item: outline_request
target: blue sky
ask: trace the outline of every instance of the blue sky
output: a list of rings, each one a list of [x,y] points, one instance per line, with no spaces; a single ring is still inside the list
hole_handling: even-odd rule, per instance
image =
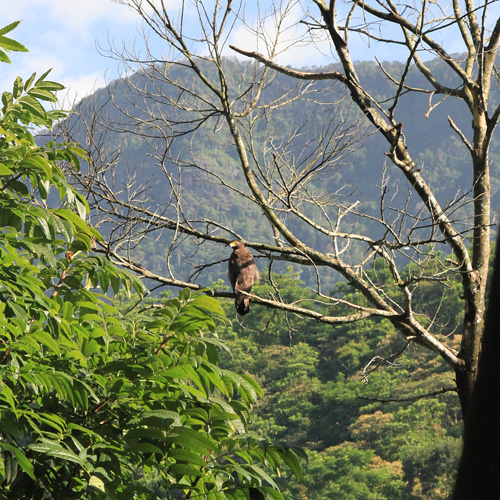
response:
[[[21,20],[20,26],[8,35],[19,41],[29,49],[30,53],[11,53],[12,65],[2,65],[0,76],[0,91],[10,89],[16,76],[26,79],[34,72],[41,74],[52,67],[51,78],[70,88],[70,97],[82,97],[96,88],[102,87],[105,82],[117,78],[119,69],[117,62],[105,57],[98,52],[97,45],[108,49],[110,40],[118,46],[124,44],[129,45],[141,39],[140,33],[142,26],[140,17],[128,7],[109,0],[9,0],[9,8],[3,10],[1,25],[5,26],[14,21]],[[287,63],[304,61],[304,64],[313,60],[320,64],[324,59],[318,52],[313,59],[309,50],[309,55],[282,57],[281,61]],[[236,30],[233,42],[244,44],[248,35],[242,30]],[[176,0],[168,0],[173,9],[180,3]]]
[[[127,7],[109,0],[8,0],[9,6],[3,9],[0,25],[4,26],[16,20],[22,20],[21,25],[10,35],[30,49],[29,53],[12,53],[12,65],[2,65],[0,76],[0,91],[10,89],[16,76],[27,78],[35,71],[39,74],[53,67],[51,78],[69,87],[71,99],[83,97],[119,75],[117,62],[99,55],[96,44],[106,48],[109,40],[120,46],[133,44],[135,39],[140,39],[141,22],[136,13]],[[298,67],[324,64],[333,61],[326,43],[317,50],[308,46],[282,53],[278,62]],[[383,59],[399,59],[403,54],[388,53],[387,45],[369,50],[366,45],[358,40],[351,49],[354,59],[373,59],[375,51]],[[252,47],[254,42],[247,30],[240,27],[233,32],[230,42],[246,48]],[[291,22],[303,16],[298,1],[290,13]],[[174,10],[181,0],[164,0]],[[264,0],[260,3],[264,8],[272,2]],[[255,2],[249,0],[246,8],[251,9]],[[265,29],[273,30],[271,24]]]
[[[3,9],[1,26],[5,26],[14,21],[21,20],[20,26],[8,35],[19,41],[29,49],[29,53],[11,53],[12,65],[2,65],[0,76],[0,91],[10,89],[16,76],[26,79],[34,72],[41,74],[52,67],[51,79],[59,82],[69,88],[69,100],[83,97],[96,88],[104,86],[105,82],[117,78],[119,71],[117,62],[103,56],[97,50],[96,45],[107,48],[110,40],[118,46],[124,44],[129,45],[140,39],[141,21],[137,14],[127,7],[109,0],[9,0],[9,7]],[[282,64],[291,64],[297,67],[323,64],[331,62],[331,58],[310,47],[303,48],[282,54],[279,60]],[[234,31],[231,42],[247,48],[252,44],[249,32],[240,27]],[[291,14],[290,19],[296,19],[303,13],[296,8]],[[175,9],[181,0],[164,0]],[[248,1],[247,8],[254,5],[254,1]],[[264,6],[272,4],[265,0],[261,2]]]
[[[9,7],[3,9],[1,25],[5,26],[14,21],[21,20],[19,27],[8,35],[25,45],[30,53],[11,53],[12,65],[2,65],[0,76],[0,91],[9,89],[16,76],[26,79],[35,71],[40,74],[52,67],[51,79],[70,87],[73,95],[78,94],[82,97],[95,87],[104,86],[106,70],[111,78],[117,78],[116,64],[100,55],[96,48],[96,42],[106,46],[108,37],[119,42],[124,38],[133,39],[136,34],[137,17],[126,7],[107,0],[9,0]]]

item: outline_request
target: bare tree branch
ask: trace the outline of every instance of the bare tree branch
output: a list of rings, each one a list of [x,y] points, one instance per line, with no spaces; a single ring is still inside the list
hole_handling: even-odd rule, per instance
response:
[[[286,303],[282,291],[269,273],[274,292],[268,297],[249,295],[254,303],[334,325],[378,317],[388,320],[403,336],[441,356],[456,373],[459,396],[464,410],[472,393],[481,345],[490,244],[490,147],[500,115],[500,105],[490,91],[493,80],[499,76],[494,62],[500,40],[500,20],[489,20],[490,3],[423,1],[409,4],[394,0],[347,1],[347,9],[334,0],[272,3],[257,9],[257,17],[250,21],[243,3],[235,0],[210,4],[196,0],[190,6],[191,23],[187,23],[184,1],[178,14],[167,3],[150,0],[119,0],[136,12],[146,28],[143,52],[111,46],[107,55],[123,62],[125,77],[109,89],[109,101],[104,110],[79,109],[80,131],[71,120],[58,129],[69,138],[86,134],[89,166],[75,178],[91,202],[93,215],[107,237],[103,250],[113,261],[160,285],[203,289],[206,276],[216,276],[226,258],[222,246],[237,238],[254,251],[258,264],[289,262],[310,273],[315,300]],[[422,106],[422,118],[433,117],[451,100],[469,113],[466,123],[449,114],[448,123],[470,165],[469,186],[454,185],[449,199],[441,199],[432,156],[422,162],[422,151],[414,151],[412,119],[404,123],[402,109],[408,96],[429,94],[429,104]],[[460,352],[440,330],[445,323],[440,302],[435,313],[419,312],[417,297],[428,283],[443,287],[442,302],[448,284],[458,275],[461,281],[464,304]],[[403,64],[373,65],[388,86],[383,96],[361,77],[350,50],[353,36],[407,50]],[[370,200],[344,183],[344,170],[358,170],[357,155],[376,135],[384,142],[385,155],[370,157],[369,168],[378,172],[379,186],[369,185]],[[293,68],[280,63],[280,54],[305,47],[331,51],[337,64],[328,71]],[[109,140],[102,128],[113,131],[124,143],[137,142],[148,151],[139,158],[120,158],[120,145]],[[161,256],[151,269],[141,261],[142,247],[161,243]],[[322,289],[326,280],[330,287],[332,273],[350,287],[350,297]],[[233,35],[240,29],[255,37],[255,44],[241,48]],[[147,39],[153,35],[164,44],[164,55],[158,56]],[[447,41],[451,33],[464,44],[458,57]],[[250,235],[235,213],[259,231]],[[214,201],[208,207],[199,202],[200,193]],[[302,6],[303,17],[297,20],[292,6]],[[217,288],[213,295],[226,298],[233,295]],[[126,161],[130,162],[129,176],[124,174]],[[366,182],[359,172],[359,184]]]

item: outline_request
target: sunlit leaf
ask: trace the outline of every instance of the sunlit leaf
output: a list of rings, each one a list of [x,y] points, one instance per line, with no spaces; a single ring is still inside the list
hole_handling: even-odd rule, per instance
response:
[[[74,452],[63,446],[60,443],[44,439],[39,442],[32,444],[28,446],[29,449],[38,453],[42,453],[52,457],[75,463],[84,466],[84,461],[77,455]]]
[[[57,98],[48,90],[38,87],[36,87],[28,91],[28,94],[34,98],[52,102],[57,102]]]
[[[41,330],[34,332],[30,335],[36,340],[47,347],[51,351],[56,354],[60,354],[61,352],[58,344],[56,340],[47,332]]]
[[[21,96],[23,89],[23,82],[22,78],[18,76],[14,82],[13,89],[13,96],[16,100]]]
[[[13,173],[13,172],[9,167],[2,163],[0,163],[0,174],[1,176],[12,175]]]
[[[23,45],[15,40],[12,39],[4,36],[0,34],[0,47],[11,51],[24,52],[28,52],[28,49]],[[0,30],[1,31],[5,30],[5,28],[2,30]]]
[[[28,95],[24,95],[26,96],[21,97],[18,101],[24,108],[40,118],[46,118],[46,112],[42,105],[34,98]]]
[[[0,28],[0,35],[4,35],[12,31],[19,25],[21,21],[15,21],[6,26],[2,28]]]

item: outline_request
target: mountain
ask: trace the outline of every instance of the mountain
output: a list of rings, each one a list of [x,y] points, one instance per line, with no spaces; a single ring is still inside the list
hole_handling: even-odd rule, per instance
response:
[[[460,448],[461,421],[457,397],[453,391],[454,375],[439,356],[415,344],[407,343],[384,318],[332,326],[262,306],[246,317],[244,325],[234,320],[233,302],[222,301],[228,317],[217,333],[230,342],[232,355],[224,357],[223,366],[254,374],[264,388],[265,397],[258,408],[256,431],[266,436],[307,447],[310,456],[302,485],[294,484],[286,477],[282,479],[286,499],[375,498],[446,498],[451,488]],[[111,159],[119,149],[117,165],[103,176],[125,201],[136,188],[144,198],[142,207],[176,218],[175,207],[169,204],[173,194],[181,197],[185,216],[199,221],[192,226],[203,229],[203,220],[216,217],[221,225],[215,234],[231,237],[226,227],[253,241],[271,241],[273,236],[264,215],[215,179],[222,178],[247,195],[235,150],[227,141],[226,131],[216,119],[208,119],[203,128],[175,139],[169,146],[164,164],[158,161],[169,135],[168,122],[187,127],[183,113],[175,113],[168,101],[181,98],[166,85],[153,87],[140,72],[80,102],[75,117],[61,126],[71,130],[74,138],[85,143],[85,128],[93,130],[95,140],[103,146],[94,150]],[[467,110],[448,99],[442,102],[427,93],[402,93],[395,118],[402,123],[407,146],[443,207],[471,186],[470,158],[448,123],[448,116],[465,131],[469,127]],[[345,204],[359,201],[358,210],[377,215],[385,163],[389,177],[385,197],[391,215],[404,205],[409,191],[405,177],[386,159],[387,146],[377,134],[367,134],[360,143],[341,142],[337,165],[322,172],[309,187],[316,196],[325,192]],[[266,166],[273,167],[266,132],[272,132],[279,152],[281,139],[291,131],[296,131],[286,160],[297,163],[315,152],[314,134],[335,129],[341,117],[348,117],[347,126],[356,124],[354,111],[342,103],[342,92],[320,81],[305,99],[295,101],[252,122],[258,160],[270,159]],[[445,290],[437,280],[428,280],[414,295],[413,309],[436,322],[440,335],[451,336],[459,347],[456,326],[462,321],[463,307],[462,287],[458,278],[448,281]],[[227,250],[215,242],[198,246],[197,241],[187,237],[169,264],[183,278],[191,273],[190,264],[216,263],[201,274],[200,281],[204,285],[225,277]],[[285,303],[318,299],[309,288],[315,277],[313,270],[288,270],[280,275],[265,274],[254,290],[261,297],[272,296],[278,288]],[[166,254],[173,237],[168,230],[131,247],[132,258],[157,273],[168,273]],[[358,76],[376,98],[389,102],[395,86],[373,63],[358,64]],[[309,245],[322,249],[332,242],[297,219],[288,218],[292,228]],[[292,95],[295,82],[280,75],[264,90],[262,98],[266,103],[282,95]],[[381,227],[366,220],[348,220],[346,226],[377,239],[385,237]],[[498,144],[496,140],[491,147],[493,205],[498,204]],[[103,232],[112,238],[120,228],[107,221],[105,212],[92,212]],[[456,85],[449,71],[439,60],[427,63],[450,86]],[[227,60],[227,73],[236,81],[248,68],[236,60]],[[144,112],[145,107],[167,118],[157,130]],[[348,285],[338,282],[336,291],[358,304]],[[385,70],[396,76],[405,70],[401,63],[386,63]],[[407,85],[423,87],[422,77],[411,71]],[[98,109],[109,131],[105,132],[101,121],[89,121],[91,110]],[[180,68],[176,76],[187,86],[192,80],[187,70]],[[142,100],[134,87],[156,94],[156,99]],[[126,110],[143,123],[131,123],[118,109]],[[419,209],[419,200],[413,194],[408,204],[413,210]],[[334,275],[322,279],[323,286],[336,284]],[[376,263],[368,275],[374,281],[379,270]],[[355,259],[357,248],[349,248],[347,258]],[[321,218],[316,209],[309,209],[312,218]],[[430,96],[436,108],[428,115]],[[467,205],[455,217],[467,216]],[[181,168],[170,158],[182,159]],[[332,66],[314,70],[331,72]],[[381,289],[390,296],[390,286]],[[267,265],[258,259],[261,270]]]
[[[223,179],[248,196],[235,148],[228,140],[224,124],[217,118],[207,118],[204,123],[188,123],[188,119],[207,117],[213,111],[208,105],[197,113],[179,111],[172,103],[183,101],[182,92],[161,79],[151,83],[145,70],[113,83],[76,105],[76,114],[59,128],[69,130],[73,139],[86,144],[90,122],[101,147],[94,150],[95,164],[99,163],[98,155],[113,157],[118,150],[120,155],[115,165],[103,175],[124,201],[135,191],[141,207],[174,219],[180,215],[173,201],[182,199],[182,216],[197,221],[192,224],[200,230],[207,226],[205,220],[216,219],[219,224],[216,234],[230,238],[227,228],[249,240],[273,241],[271,227],[257,207],[218,180]],[[346,92],[327,81],[319,81],[300,98],[270,112],[256,111],[251,121],[242,119],[242,124],[252,128],[253,143],[257,145],[255,162],[272,169],[271,149],[279,153],[288,134],[293,133],[288,150],[280,159],[304,166],[318,148],[316,137],[343,129],[349,134],[332,149],[335,160],[308,186],[314,196],[329,196],[340,204],[358,202],[358,211],[376,215],[379,211],[381,184],[387,183],[385,198],[396,210],[403,207],[409,191],[406,179],[386,158],[387,144],[363,123],[357,133],[358,114],[342,99]],[[426,180],[433,188],[442,206],[446,206],[472,186],[472,176],[468,152],[448,123],[448,117],[465,132],[470,128],[466,106],[426,93],[402,92],[394,118],[402,124],[407,146]],[[167,253],[172,240],[171,232],[156,231],[130,247],[133,258],[144,266],[160,274],[167,274]],[[219,244],[198,245],[191,237],[179,242],[179,252],[168,263],[174,271],[186,279],[192,270],[187,262],[199,264],[216,262],[227,257]],[[366,62],[358,65],[358,78],[380,102],[385,100],[388,108],[396,86],[374,63]],[[261,101],[268,104],[280,96],[295,97],[297,81],[279,74],[263,89]],[[331,245],[330,239],[296,218],[284,214],[295,233],[312,247],[323,249]],[[384,238],[384,229],[368,220],[347,218],[345,230],[365,231],[373,239]],[[224,61],[228,80],[238,89],[238,83],[246,78],[249,67],[235,58]],[[198,83],[194,83],[189,68],[178,66],[167,75],[205,97],[209,93]],[[500,146],[497,139],[491,146],[493,207],[498,204],[499,171],[494,160],[500,153]],[[225,263],[208,267],[200,276],[200,282],[206,286],[225,275]],[[431,61],[427,65],[449,86],[455,85],[451,71],[440,61]],[[383,63],[386,72],[397,77],[405,70],[402,62]],[[422,76],[411,70],[407,82],[410,87],[426,88]],[[116,230],[100,212],[95,219],[107,235]],[[316,207],[304,208],[312,219],[324,217]],[[303,272],[301,278],[307,283],[315,280],[313,269]],[[413,194],[408,205],[417,211],[421,203]],[[346,254],[346,259],[359,257],[360,250],[353,247]],[[186,134],[172,139],[172,127]],[[166,68],[156,67],[156,75],[166,75]],[[332,65],[314,71],[331,71],[337,69]],[[466,206],[459,211],[460,217],[468,215]],[[327,283],[335,283],[336,276],[326,277]],[[90,121],[97,109],[100,120]]]

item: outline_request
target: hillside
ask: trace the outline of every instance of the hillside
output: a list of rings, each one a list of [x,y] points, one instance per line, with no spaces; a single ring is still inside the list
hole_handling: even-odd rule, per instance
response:
[[[253,429],[261,435],[306,447],[310,456],[303,485],[281,480],[286,500],[332,499],[445,499],[451,488],[460,446],[461,420],[452,371],[440,357],[403,338],[389,321],[380,318],[333,326],[255,305],[242,324],[235,316],[231,300],[223,303],[228,319],[219,327],[218,334],[230,343],[232,354],[223,357],[222,366],[256,376],[266,395],[259,407]],[[214,234],[228,238],[235,234],[253,241],[273,241],[273,235],[265,218],[252,203],[233,148],[222,125],[209,119],[199,129],[168,104],[181,98],[167,86],[153,86],[140,72],[114,84],[78,104],[77,113],[66,125],[75,140],[88,143],[83,131],[94,123],[94,161],[89,170],[105,168],[90,181],[107,182],[124,202],[135,196],[138,207],[176,219],[179,199],[183,217],[193,222],[193,228],[209,230],[208,219],[216,219],[219,225],[209,227]],[[311,90],[284,106],[247,120],[248,136],[259,146],[255,164],[272,168],[272,145],[291,135],[286,161],[300,163],[315,153],[315,137],[343,130],[353,130],[339,142],[333,160],[308,187],[315,196],[329,195],[340,206],[357,202],[360,213],[377,215],[380,207],[381,186],[394,213],[406,206],[408,189],[403,175],[386,161],[387,147],[343,101],[342,91],[320,82]],[[448,123],[449,116],[457,126],[466,126],[466,109],[455,108],[445,99],[429,114],[429,94],[402,94],[398,114],[411,153],[442,206],[448,206],[458,195],[471,200],[464,190],[471,186],[470,158]],[[173,273],[206,286],[225,277],[228,251],[217,243],[200,244],[193,236],[177,240],[175,258],[167,259],[173,232],[159,229],[151,233],[146,222],[134,227],[141,232],[128,248],[135,262],[159,274]],[[438,279],[421,282],[413,298],[413,311],[454,349],[459,345],[457,326],[463,321],[463,300],[459,275],[451,273],[444,288]],[[318,299],[310,289],[315,280],[314,267],[286,267],[278,262],[253,291],[262,298],[279,291],[284,302]],[[358,65],[358,76],[380,100],[391,98],[395,86],[371,62]],[[376,259],[367,274],[395,304],[400,298],[384,261]],[[364,304],[362,296],[331,273],[321,276],[323,289],[354,304]],[[288,217],[294,232],[313,248],[326,249],[332,241],[297,218]],[[93,214],[103,233],[112,238],[129,227],[121,224],[127,210],[109,217],[103,204]],[[295,95],[295,82],[279,75],[263,91],[263,103],[282,95]],[[343,230],[363,231],[375,240],[384,239],[384,231],[369,219],[347,218]],[[431,260],[419,263],[401,262],[401,272],[437,276]],[[493,203],[498,204],[499,171],[495,161],[500,152],[498,140],[491,147]],[[238,81],[248,68],[239,61],[227,60],[228,74]],[[455,85],[444,66],[432,61],[433,70],[450,86]],[[186,127],[186,135],[173,137],[168,127],[169,122]],[[312,219],[325,217],[315,206],[304,209]],[[396,75],[404,70],[400,63],[390,63],[385,69]],[[355,244],[345,254],[351,261],[361,256]],[[178,80],[190,85],[190,74],[178,68]],[[453,216],[466,219],[469,206],[461,205]],[[419,199],[411,196],[407,205],[418,215]],[[407,84],[418,87],[424,84],[413,72]],[[334,314],[345,314],[348,308],[334,303]],[[258,266],[263,272],[270,263],[258,258]],[[93,111],[100,110],[100,120],[90,121]],[[198,276],[192,266],[207,264]],[[155,123],[148,111],[163,119]],[[325,72],[335,67],[315,68]],[[148,94],[156,98],[139,100]]]
[[[99,119],[94,124],[93,132],[104,144],[94,154],[96,161],[92,168],[102,168],[98,161],[119,151],[119,159],[104,176],[124,200],[137,190],[141,206],[155,213],[176,216],[173,197],[181,197],[183,211],[202,228],[205,220],[216,218],[220,225],[217,235],[230,237],[224,227],[247,239],[272,240],[271,229],[255,206],[218,181],[221,177],[245,194],[247,190],[240,172],[234,147],[226,141],[225,133],[213,134],[219,124],[208,121],[203,127],[173,140],[168,131],[153,124],[145,111],[153,109],[164,121],[181,122],[186,118],[168,103],[180,97],[166,84],[152,83],[141,73],[136,73],[124,81],[117,81],[78,103],[76,116],[61,127],[71,130],[71,137],[80,142],[88,142],[78,117],[88,125],[92,113],[99,109]],[[468,153],[448,123],[449,115],[458,126],[465,125],[466,110],[455,107],[445,99],[428,115],[429,95],[412,93],[401,97],[397,117],[404,125],[408,147],[443,207],[471,185]],[[358,202],[359,212],[376,214],[379,208],[381,184],[387,182],[387,195],[395,207],[404,205],[408,189],[400,189],[406,182],[401,173],[389,165],[382,180],[387,148],[378,135],[370,135],[370,130],[362,124],[360,132],[341,143],[336,161],[316,179],[313,187],[317,193],[325,193],[344,204]],[[254,121],[253,140],[261,140],[269,150],[269,136],[278,142],[291,130],[296,131],[288,155],[295,161],[302,161],[315,150],[311,134],[339,126],[341,117],[354,127],[358,118],[343,102],[341,90],[321,81],[314,85],[314,92],[273,111],[271,121],[263,115]],[[166,254],[171,240],[169,232],[158,230],[130,248],[135,261],[161,275],[167,272]],[[192,271],[191,264],[212,263],[224,258],[219,245],[197,245],[191,240],[179,243],[180,250],[169,263],[174,272],[186,278]],[[383,75],[375,64],[366,62],[359,65],[358,74],[361,81],[367,83],[379,99],[389,98],[394,92],[394,84]],[[263,101],[267,102],[279,95],[292,95],[296,82],[280,74],[263,92]],[[294,231],[315,248],[324,248],[331,244],[329,240],[299,220],[293,220]],[[384,238],[379,227],[359,220],[346,220],[346,231],[362,228],[373,239]],[[499,141],[494,141],[491,148],[492,165],[493,207],[498,204],[498,168],[494,160],[500,153]],[[226,275],[224,266],[216,265],[205,269],[197,281],[206,286]],[[227,60],[228,74],[239,79],[247,68],[236,60]],[[437,61],[429,64],[448,84],[453,85],[446,68]],[[112,227],[102,213],[95,219],[104,233],[109,233]],[[386,70],[396,76],[404,70],[401,63],[386,63]],[[190,78],[188,70],[177,68],[175,76],[187,84]],[[407,83],[413,86],[424,86],[420,76],[413,73]],[[305,270],[301,278],[308,284],[314,279],[312,270]],[[321,217],[320,213],[311,208],[310,217]],[[333,274],[325,281],[332,284],[337,280]],[[334,66],[314,69],[318,71],[333,70]],[[418,206],[419,200],[412,198],[409,205]],[[355,246],[348,250],[356,257]],[[144,100],[144,89],[151,100]],[[458,216],[466,216],[463,208]]]

